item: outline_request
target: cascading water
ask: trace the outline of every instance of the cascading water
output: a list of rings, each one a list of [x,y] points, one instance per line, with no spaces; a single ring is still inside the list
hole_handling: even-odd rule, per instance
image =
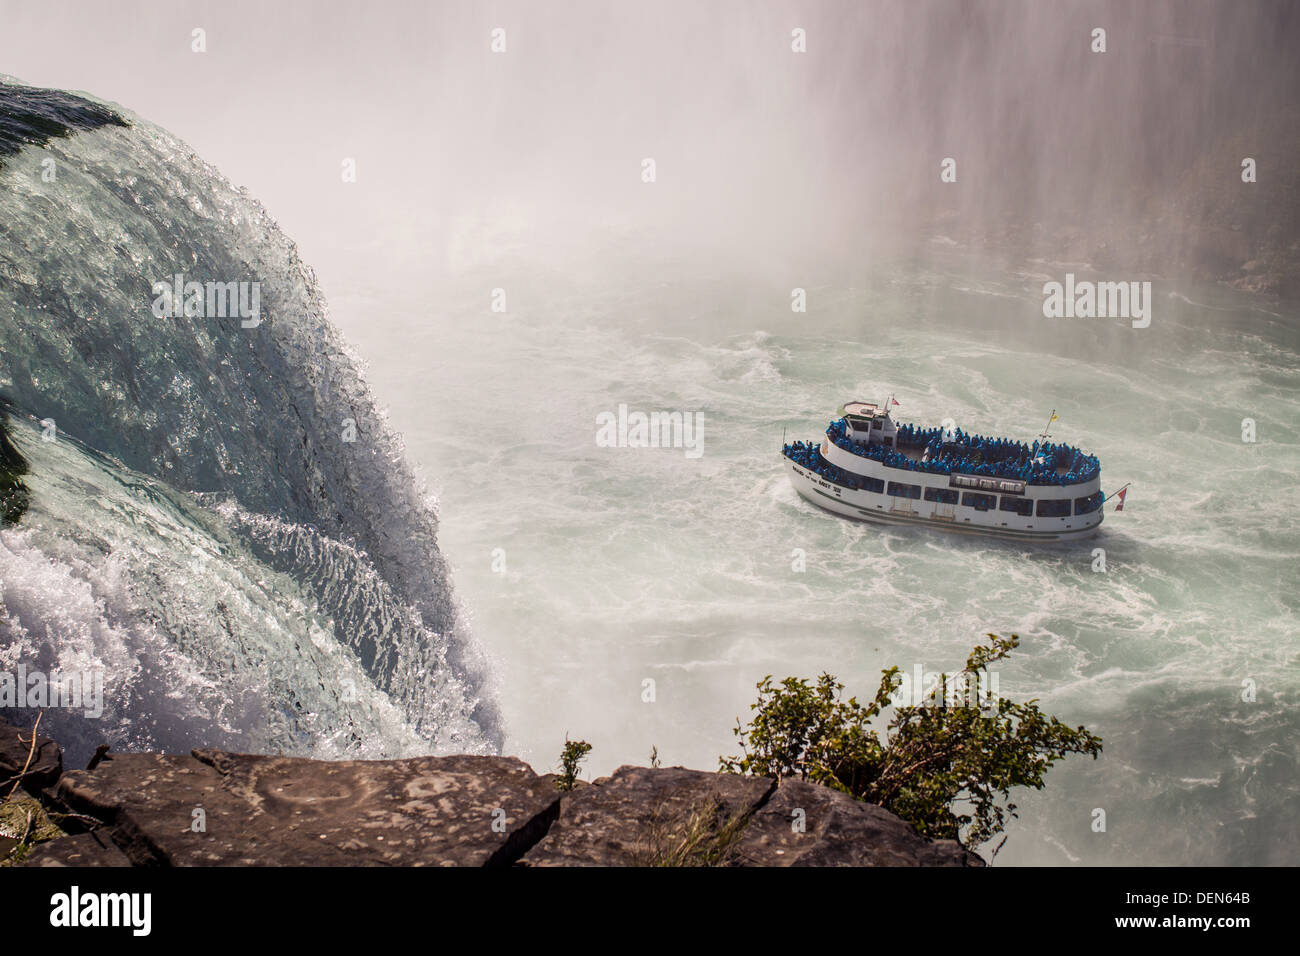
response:
[[[104,713],[96,720],[72,710],[51,710],[42,726],[60,733],[73,763],[102,740],[118,748],[188,749],[197,746],[329,755],[491,751],[499,747],[500,731],[487,665],[470,640],[437,545],[436,505],[405,462],[403,446],[371,398],[358,363],[329,322],[314,276],[263,208],[167,133],[141,120],[70,96],[0,84],[5,119],[0,180],[0,391],[14,404],[13,441],[29,462],[30,505],[18,524],[0,533],[0,670],[103,671]],[[258,314],[158,316],[156,285],[179,275],[183,282],[258,284]]]

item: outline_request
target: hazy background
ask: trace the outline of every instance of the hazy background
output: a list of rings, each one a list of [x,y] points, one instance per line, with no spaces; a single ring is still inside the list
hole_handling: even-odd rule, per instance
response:
[[[267,206],[317,269],[341,322],[352,322],[357,290],[413,291],[526,235],[537,255],[606,237],[600,227],[657,231],[662,241],[766,274],[798,263],[923,248],[937,222],[946,234],[1013,251],[1067,251],[1160,273],[1180,269],[1232,276],[1249,260],[1295,253],[1300,7],[1277,2],[957,2],[392,3],[6,3],[0,69],[33,84],[79,89],[116,101],[172,131]],[[1243,191],[1238,166],[1244,154],[1258,160],[1260,183]],[[657,159],[658,183],[647,189],[638,179],[643,156]],[[938,182],[943,157],[958,159],[958,183]],[[490,53],[490,30],[505,28],[509,52]],[[340,182],[342,158],[357,159],[358,183]],[[1107,29],[1107,53],[1090,53],[1092,28]],[[794,26],[807,30],[807,54],[789,49]],[[191,53],[191,30],[207,30],[207,53]]]

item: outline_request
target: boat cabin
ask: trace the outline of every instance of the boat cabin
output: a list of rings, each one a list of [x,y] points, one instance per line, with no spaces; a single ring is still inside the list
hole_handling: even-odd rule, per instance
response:
[[[851,402],[840,408],[840,415],[847,424],[847,437],[856,444],[863,445],[879,444],[892,449],[896,443],[898,429],[888,412],[873,403]]]

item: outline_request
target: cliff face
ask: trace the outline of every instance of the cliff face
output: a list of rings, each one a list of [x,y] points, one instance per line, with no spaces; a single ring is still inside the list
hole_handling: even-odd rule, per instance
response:
[[[623,767],[610,776],[565,793],[556,789],[554,775],[537,775],[518,758],[482,756],[423,757],[403,760],[331,762],[197,750],[188,755],[106,754],[88,770],[63,772],[56,743],[33,734],[0,723],[0,780],[17,776],[34,752],[23,786],[68,833],[31,847],[20,862],[31,866],[310,865],[608,866],[695,865],[784,866],[982,866],[984,861],[952,841],[927,841],[894,814],[818,785],[674,768]],[[0,856],[14,849],[0,844]]]
[[[78,130],[89,130],[111,125],[126,127],[127,122],[111,110],[78,96],[58,90],[43,89],[0,83],[0,103],[0,166],[4,157],[16,154],[25,147],[43,145],[52,138],[67,136]]]
[[[21,476],[27,472],[27,464],[10,439],[6,427],[4,406],[0,401],[0,526],[15,524],[26,510],[28,502],[28,493]]]

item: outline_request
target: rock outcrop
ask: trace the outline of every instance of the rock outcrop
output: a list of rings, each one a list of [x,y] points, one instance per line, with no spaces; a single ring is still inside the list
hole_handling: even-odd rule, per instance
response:
[[[561,793],[553,775],[538,775],[517,758],[482,756],[421,757],[402,760],[333,762],[197,750],[188,755],[107,754],[88,770],[62,772],[57,746],[39,737],[40,773],[23,777],[30,793],[37,782],[50,818],[70,833],[27,848],[20,863],[30,866],[220,866],[224,865],[557,866],[982,866],[984,861],[952,841],[928,841],[892,813],[815,784],[674,768],[622,767],[609,777]],[[0,767],[23,766],[31,749],[31,735],[0,724]]]
[[[26,461],[13,444],[8,433],[5,420],[7,413],[3,400],[0,400],[0,526],[15,524],[26,511],[29,500],[29,493],[21,477],[28,471]]]
[[[478,756],[429,757],[384,761],[322,761],[195,750],[191,755],[127,754],[106,756],[94,770],[65,772],[52,792],[53,800],[70,810],[106,822],[114,841],[135,865],[453,865],[476,866],[510,864],[541,834],[556,811],[560,796],[552,780],[535,774],[515,758]]]
[[[770,798],[775,780],[673,768],[656,769],[626,766],[608,777],[565,796],[556,820],[542,840],[523,857],[522,864],[540,866],[608,865],[621,866],[656,865],[671,861],[706,860],[727,855],[743,837],[749,818]]]
[[[850,795],[801,780],[784,780],[765,804],[750,819],[738,849],[738,862],[748,866],[983,866],[985,861],[953,840],[930,841],[919,836],[909,823],[882,807],[861,802]]]
[[[111,125],[125,127],[129,125],[122,117],[108,108],[76,95],[58,90],[36,88],[0,82],[0,101],[4,105],[0,112],[0,166],[5,157],[16,154],[28,145],[42,145],[52,138],[67,136],[78,130],[89,130]]]
[[[983,861],[953,841],[932,841],[921,838],[909,824],[883,808],[858,801],[850,795],[799,780],[747,777],[676,768],[655,769],[625,766],[610,777],[574,792],[561,802],[558,816],[543,839],[519,861],[526,866],[618,865],[863,866],[981,866]]]

